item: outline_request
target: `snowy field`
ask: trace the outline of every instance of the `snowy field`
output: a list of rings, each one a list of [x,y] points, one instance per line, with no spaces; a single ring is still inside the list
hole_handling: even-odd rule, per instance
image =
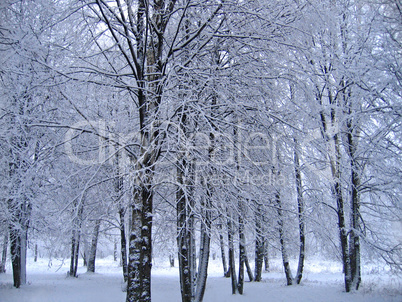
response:
[[[263,274],[263,281],[259,283],[245,283],[245,292],[243,296],[231,295],[230,278],[222,278],[221,265],[219,259],[210,262],[209,276],[204,301],[209,302],[241,301],[264,302],[296,301],[322,302],[359,301],[363,302],[370,301],[402,301],[402,280],[383,269],[376,266],[363,267],[363,282],[360,291],[352,293],[344,293],[341,267],[339,263],[318,260],[306,261],[306,269],[301,286],[286,286],[279,259],[271,261],[271,271]],[[0,274],[0,302],[86,302],[90,301],[105,302],[121,302],[125,301],[124,285],[122,281],[121,267],[110,257],[96,260],[96,274],[86,273],[86,267],[79,267],[79,278],[65,277],[69,267],[69,261],[53,260],[50,267],[48,259],[40,259],[35,263],[32,258],[28,258],[27,273],[28,284],[18,289],[13,288],[10,263],[8,263],[7,274]],[[152,295],[152,302],[177,302],[181,300],[179,286],[178,267],[170,268],[167,262],[155,260],[153,268]]]

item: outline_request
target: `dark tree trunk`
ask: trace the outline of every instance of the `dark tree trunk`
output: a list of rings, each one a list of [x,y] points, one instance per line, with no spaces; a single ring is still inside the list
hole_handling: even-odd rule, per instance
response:
[[[268,243],[266,238],[264,238],[264,269],[267,273],[269,270],[269,262],[268,247]]]
[[[300,167],[300,163],[298,154],[299,150],[296,139],[295,141],[296,146],[294,154],[295,170],[295,174],[297,194],[298,211],[299,231],[299,241],[300,239],[299,256],[298,267],[295,279],[296,284],[300,284],[302,278],[304,262],[305,252],[305,235],[304,212],[304,202],[302,188],[302,183]]]
[[[123,208],[120,208],[119,212],[120,224],[120,238],[121,258],[121,262],[123,273],[124,281],[126,282],[128,278],[128,273],[127,252],[126,234],[125,229],[125,221],[124,216],[125,218],[125,212]]]
[[[250,282],[254,281],[254,277],[253,272],[249,263],[249,259],[248,258],[246,248],[245,250],[245,264],[249,280],[249,282]]]
[[[79,229],[77,232],[77,238],[75,244],[74,261],[74,265],[73,276],[75,277],[79,276],[77,274],[78,265],[79,253],[80,242],[81,236],[81,232]]]
[[[244,224],[242,216],[242,211],[240,211],[239,220],[239,271],[238,282],[238,286],[237,286],[239,294],[243,295],[244,278],[244,274],[245,256],[245,243],[244,228]]]
[[[118,256],[117,243],[115,239],[114,244],[113,259],[116,263]]]
[[[262,232],[262,215],[261,210],[262,212],[261,206],[259,203],[257,206],[255,217],[255,230],[256,234],[255,243],[255,281],[257,282],[261,281],[262,275],[262,270],[264,259],[264,240]]]
[[[86,267],[88,266],[88,256],[85,249],[85,244],[84,246],[84,250],[81,254],[83,262],[83,266]]]
[[[209,259],[211,234],[210,236],[211,224],[211,204],[212,188],[207,184],[207,199],[204,205],[201,205],[205,207],[202,211],[201,232],[199,263],[196,286],[195,302],[202,302],[204,295],[206,287],[207,278],[207,274]]]
[[[21,234],[19,230],[11,227],[10,232],[10,248],[12,265],[13,271],[13,275],[14,287],[19,288],[21,284]]]
[[[79,254],[79,248],[81,237],[81,222],[83,211],[84,206],[83,202],[83,198],[81,198],[81,200],[76,204],[75,205],[77,208],[77,214],[73,221],[72,237],[71,244],[71,258],[69,275],[72,277],[77,277],[77,273]]]
[[[360,250],[360,238],[359,234],[360,230],[360,196],[359,194],[360,178],[356,161],[355,155],[356,151],[356,147],[355,142],[353,138],[353,131],[351,122],[349,120],[348,125],[348,151],[350,159],[351,173],[351,231],[349,237],[349,248],[351,276],[351,289],[358,290],[361,280]]]
[[[335,162],[332,162],[334,174],[334,183],[332,187],[332,190],[335,197],[337,206],[338,226],[340,238],[343,267],[343,270],[345,278],[345,288],[346,292],[349,292],[351,288],[351,280],[350,263],[348,245],[348,238],[345,221],[344,206],[344,201],[342,191],[340,176],[340,159],[341,159],[338,134],[335,134],[334,138],[335,144]]]
[[[225,247],[224,241],[222,224],[220,223],[219,222],[218,229],[220,230],[219,239],[221,255],[223,268],[224,275],[225,277],[229,277],[229,273],[226,260]]]
[[[127,302],[151,302],[151,277],[152,255],[152,220],[153,194],[151,185],[142,183],[134,194],[134,204],[132,207],[132,221],[129,248],[130,255],[128,265],[128,271]],[[154,172],[148,171],[149,174]]]
[[[37,262],[38,254],[38,246],[35,242],[34,253],[34,262]]]
[[[97,244],[98,240],[99,232],[101,221],[99,218],[95,223],[94,231],[90,249],[90,254],[89,252],[87,271],[90,272],[95,272],[95,262],[96,258]]]
[[[229,249],[228,253],[229,261],[229,271],[228,269],[231,278],[232,294],[236,294],[237,290],[237,282],[235,265],[235,261],[234,240],[234,233],[233,226],[232,217],[228,217],[228,241]]]
[[[279,192],[276,192],[275,197],[277,205],[278,221],[279,239],[280,237],[281,250],[284,269],[287,282],[287,285],[292,285],[293,283],[293,279],[290,267],[287,251],[285,240],[284,231],[283,219],[282,206]]]
[[[169,255],[169,259],[170,267],[174,267],[175,266],[175,262],[174,264],[175,260],[174,255],[170,254]]]
[[[123,194],[123,185],[124,187],[123,178],[120,172],[120,166],[121,162],[120,157],[120,153],[116,151],[114,161],[114,167],[115,171],[114,184],[115,197],[118,202],[119,208],[118,212],[119,216],[120,241],[121,256],[120,263],[122,267],[123,273],[124,282],[127,282],[128,278],[128,273],[127,250],[127,245],[125,219],[126,210],[123,204],[122,198]],[[115,241],[115,254],[114,252],[115,262],[117,259],[117,244]],[[119,146],[116,144],[115,148],[118,150]]]
[[[2,256],[0,266],[0,273],[5,273],[6,271],[6,267],[5,269],[6,263],[7,254],[8,242],[9,236],[7,233],[4,235],[2,251]]]
[[[69,276],[74,277],[75,277],[74,273],[75,269],[74,266],[75,260],[74,262],[75,257],[76,245],[76,238],[75,231],[73,228],[72,232],[71,243],[71,250],[70,265]]]
[[[193,248],[192,228],[193,222],[192,206],[189,204],[193,202],[189,200],[189,194],[186,194],[186,185],[184,172],[189,165],[185,159],[182,158],[178,160],[177,173],[177,181],[180,185],[177,189],[176,195],[177,205],[177,230],[178,234],[177,238],[178,250],[178,259],[179,265],[180,283],[182,302],[191,302],[194,298],[194,285]],[[185,122],[185,117],[186,116],[182,116],[182,122]]]

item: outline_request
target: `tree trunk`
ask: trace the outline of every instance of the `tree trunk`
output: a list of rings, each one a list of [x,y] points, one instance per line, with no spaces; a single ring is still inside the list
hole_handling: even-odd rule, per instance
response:
[[[118,255],[117,247],[117,243],[115,239],[114,241],[114,248],[113,255],[113,259],[116,263]],[[124,281],[126,281],[125,279]]]
[[[228,269],[231,278],[232,294],[236,294],[237,290],[237,282],[235,265],[235,261],[234,240],[234,235],[232,217],[228,217],[228,241],[229,249],[228,253],[229,261],[229,271]]]
[[[89,252],[87,271],[90,272],[95,272],[95,261],[96,257],[97,245],[98,240],[99,232],[101,221],[99,218],[95,223],[94,231],[90,249],[90,254]]]
[[[20,240],[21,246],[21,276],[21,283],[22,285],[26,284],[26,272],[27,252],[27,227],[24,227],[22,231],[21,242]]]
[[[244,270],[246,254],[245,247],[244,223],[243,218],[243,213],[241,201],[239,201],[239,253],[239,271],[238,282],[238,286],[237,286],[239,294],[243,295],[244,277]]]
[[[297,194],[298,211],[299,231],[299,237],[300,243],[299,252],[299,256],[297,272],[295,278],[296,284],[300,284],[302,278],[304,262],[305,252],[305,235],[304,212],[304,202],[302,188],[302,183],[300,166],[300,162],[298,154],[299,150],[297,141],[295,140],[296,145],[294,154],[295,170],[295,174]]]
[[[175,266],[175,262],[174,264],[175,260],[174,255],[170,254],[169,255],[169,259],[170,267],[174,267]]]
[[[349,237],[349,251],[351,274],[351,288],[357,290],[358,290],[361,280],[360,253],[360,240],[359,236],[360,228],[360,196],[359,194],[360,178],[356,161],[355,155],[356,151],[356,147],[355,142],[353,138],[353,131],[351,121],[348,121],[348,151],[350,159],[351,173],[351,229]]]
[[[249,282],[253,282],[254,281],[254,277],[251,267],[249,263],[249,259],[248,258],[246,248],[245,250],[245,264],[249,280]]]
[[[147,183],[142,183],[134,194],[134,203],[132,207],[132,220],[129,247],[128,277],[127,296],[126,302],[151,302],[151,277],[152,255],[152,218],[153,196],[152,187],[148,179]]]
[[[75,277],[74,272],[75,271],[74,267],[74,263],[76,247],[76,240],[75,231],[73,228],[72,232],[71,243],[71,250],[70,265],[69,276],[74,277]]]
[[[188,199],[189,194],[186,194],[186,185],[184,172],[188,166],[187,162],[184,158],[178,159],[177,172],[177,181],[180,185],[178,186],[176,194],[177,206],[177,230],[178,234],[177,238],[178,252],[178,256],[180,279],[180,283],[182,302],[189,302],[193,301],[194,295],[194,280],[193,276],[194,272],[193,261],[193,241],[191,228],[193,224],[191,220],[193,221],[192,208]]]
[[[38,254],[38,246],[35,242],[34,253],[34,262],[37,262]]]
[[[69,275],[72,277],[77,277],[77,273],[79,253],[79,248],[81,237],[81,224],[84,205],[83,202],[83,197],[74,205],[77,209],[77,211],[76,215],[73,220],[72,238],[71,245],[71,258]]]
[[[124,217],[125,215],[124,211],[125,212],[123,208],[120,208],[119,212],[120,224],[120,238],[121,258],[121,262],[123,273],[124,281],[126,282],[128,278],[128,273],[127,254],[127,247],[126,238],[125,225],[125,221]]]
[[[17,288],[26,283],[26,265],[27,243],[27,238],[31,208],[30,204],[25,201],[21,204],[15,204],[15,200],[10,199],[8,202],[8,207],[13,216],[12,215],[12,220],[9,226],[10,238],[10,248],[13,271],[14,286]]]
[[[335,197],[337,206],[338,225],[341,247],[342,258],[345,283],[345,288],[346,292],[349,292],[351,288],[351,277],[350,264],[347,233],[345,221],[344,206],[344,201],[342,191],[340,175],[340,161],[341,159],[338,134],[334,134],[334,154],[331,155],[335,158],[331,160],[331,164],[333,173],[333,180],[332,191]]]
[[[124,185],[123,178],[121,175],[120,169],[121,161],[120,156],[120,152],[115,151],[114,164],[114,185],[115,197],[118,203],[119,208],[118,209],[119,218],[120,240],[120,244],[121,256],[120,263],[122,267],[123,273],[124,282],[127,282],[128,278],[127,248],[127,243],[125,226],[125,216],[126,210],[123,204],[122,198],[123,196],[123,187]],[[117,244],[115,241],[115,254],[114,252],[115,262],[117,259]],[[119,147],[116,142],[115,149],[117,151]]]
[[[276,192],[275,196],[277,205],[278,221],[279,239],[280,237],[281,250],[284,269],[287,282],[287,285],[292,285],[293,283],[293,279],[290,267],[287,251],[285,240],[284,232],[283,219],[282,206],[279,192]]]
[[[13,275],[14,287],[19,288],[21,284],[21,234],[19,230],[15,228],[11,227],[10,232],[10,248],[12,265],[13,271]]]
[[[222,233],[223,231],[222,225],[220,222],[218,225],[218,229],[220,230],[219,237],[220,248],[222,261],[224,275],[225,277],[229,277],[227,264],[226,260],[225,249],[224,238]]]
[[[262,277],[262,269],[264,258],[264,241],[262,231],[262,217],[261,219],[262,214],[261,211],[262,211],[260,203],[259,205],[258,203],[255,215],[255,230],[256,234],[255,241],[255,280],[256,282],[260,282]]]
[[[269,264],[268,247],[268,243],[266,238],[264,238],[264,269],[267,273],[269,270]]]
[[[84,245],[84,250],[85,251],[81,252],[81,256],[83,261],[83,266],[86,267],[88,266],[88,256],[86,250],[85,243]]]
[[[0,273],[5,273],[6,271],[6,267],[5,269],[6,263],[7,253],[8,243],[9,235],[6,233],[4,236],[3,242],[2,253],[2,257],[0,265]]]
[[[211,224],[211,202],[212,188],[207,184],[207,199],[204,205],[205,209],[202,210],[201,233],[199,263],[196,286],[195,302],[202,302],[206,288],[207,274],[209,259],[211,234],[210,236]]]

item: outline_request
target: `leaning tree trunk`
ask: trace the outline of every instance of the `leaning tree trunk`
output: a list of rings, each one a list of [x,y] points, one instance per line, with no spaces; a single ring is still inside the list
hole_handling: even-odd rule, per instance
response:
[[[247,254],[246,248],[245,250],[245,264],[249,280],[249,282],[250,282],[254,281],[254,277],[253,272],[251,268]]]
[[[99,218],[95,223],[94,231],[91,244],[88,260],[88,264],[87,269],[88,272],[95,272],[95,264],[97,247],[99,232],[101,221]]]

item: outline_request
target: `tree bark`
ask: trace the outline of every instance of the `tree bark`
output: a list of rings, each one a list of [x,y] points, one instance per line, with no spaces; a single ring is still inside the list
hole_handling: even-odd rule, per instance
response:
[[[75,203],[75,207],[77,211],[76,215],[73,220],[72,236],[71,243],[71,258],[69,275],[72,277],[77,277],[77,273],[79,253],[79,248],[81,237],[81,223],[84,205],[83,202],[83,196],[80,200]]]
[[[353,138],[353,131],[351,121],[348,121],[348,151],[350,159],[351,173],[351,229],[349,237],[349,249],[351,273],[351,288],[357,290],[361,282],[360,251],[360,238],[359,234],[360,230],[360,193],[359,195],[360,178],[356,161],[356,144]]]
[[[262,215],[261,210],[262,212],[261,206],[262,205],[258,204],[256,209],[255,218],[255,235],[256,233],[255,242],[255,280],[256,282],[260,282],[262,277],[262,268],[264,260],[264,241],[262,231]]]
[[[99,232],[101,221],[99,218],[95,223],[94,231],[91,244],[90,251],[88,259],[88,263],[87,270],[89,272],[95,272],[95,264],[97,247]]]
[[[254,281],[254,277],[253,272],[249,263],[249,259],[248,258],[246,248],[245,250],[245,264],[249,280],[249,282],[253,282]]]
[[[169,259],[170,267],[174,267],[175,266],[175,262],[174,255],[173,254],[169,254]]]
[[[124,281],[126,282],[128,278],[128,274],[127,253],[127,246],[126,239],[125,224],[125,220],[124,215],[125,217],[125,212],[123,208],[120,208],[119,210],[120,226],[119,224],[120,230],[120,238],[121,258],[121,262],[123,273]]]
[[[7,233],[4,236],[3,242],[2,253],[2,257],[0,265],[0,273],[5,273],[6,271],[5,265],[6,266],[7,251],[9,236]]]
[[[333,173],[333,180],[332,191],[335,197],[336,202],[337,206],[338,226],[341,246],[341,252],[342,256],[343,268],[345,283],[345,288],[346,292],[349,292],[351,288],[351,279],[350,262],[348,246],[348,240],[345,220],[344,207],[344,201],[342,192],[342,188],[340,176],[340,161],[341,159],[339,141],[339,135],[335,134],[333,139],[334,143],[334,150],[333,159],[331,164]]]
[[[286,279],[287,281],[287,285],[292,285],[293,283],[293,279],[290,267],[287,250],[284,233],[283,216],[282,209],[282,205],[280,197],[280,193],[277,191],[275,195],[276,203],[277,203],[278,223],[279,236],[280,240],[281,248],[282,260],[284,268]]]
[[[113,255],[113,259],[116,263],[118,255],[117,247],[117,243],[115,239],[114,241],[114,248]],[[125,279],[124,281],[126,281]]]
[[[268,247],[268,243],[266,237],[264,237],[264,269],[267,273],[269,270],[269,262]]]
[[[235,265],[235,261],[234,240],[234,233],[233,226],[232,217],[228,217],[228,242],[229,248],[228,252],[229,262],[229,270],[228,270],[230,273],[232,290],[232,294],[236,294],[237,290],[237,282]]]
[[[134,204],[132,207],[132,221],[129,248],[128,277],[127,298],[127,302],[151,302],[151,277],[152,255],[152,208],[153,194],[151,185],[149,182],[146,184],[141,184],[134,194]]]
[[[300,284],[302,278],[304,262],[305,254],[305,235],[304,212],[304,202],[302,188],[302,183],[300,166],[300,162],[298,154],[299,150],[297,141],[295,139],[295,150],[294,155],[295,169],[295,173],[297,196],[298,210],[299,232],[299,238],[300,242],[299,251],[299,256],[297,272],[295,278],[296,284]]]
[[[192,210],[187,199],[186,195],[188,196],[185,191],[184,168],[187,164],[185,159],[183,158],[179,160],[179,164],[177,170],[177,181],[180,185],[177,189],[176,195],[177,205],[177,230],[178,234],[177,238],[178,250],[178,256],[182,302],[191,302],[194,297],[194,283],[192,262],[193,254],[192,249],[193,240],[190,220],[193,220]]]
[[[34,252],[34,262],[37,262],[38,254],[38,247],[37,243],[35,243]]]
[[[244,226],[243,214],[244,214],[241,198],[239,198],[239,202],[238,206],[239,210],[239,241],[239,269],[238,284],[237,286],[239,294],[243,295],[244,279],[244,269],[246,257],[245,243]]]
[[[212,188],[207,184],[207,194],[206,201],[204,205],[204,209],[202,210],[201,233],[199,263],[196,286],[195,302],[202,302],[206,288],[207,276],[208,265],[209,261],[210,247],[211,233],[210,235],[211,225],[211,202]]]
[[[10,248],[12,265],[13,271],[13,275],[14,287],[19,288],[21,284],[21,235],[19,230],[11,227],[10,232]]]
[[[12,214],[11,222],[9,226],[10,238],[10,248],[13,271],[14,286],[17,288],[26,283],[26,264],[27,242],[27,238],[29,223],[29,219],[31,211],[31,206],[27,201],[23,201],[20,205],[13,199],[8,200],[8,205],[9,209]]]
[[[221,256],[223,268],[223,272],[225,277],[229,277],[227,264],[225,250],[224,238],[222,233],[223,231],[222,225],[223,224],[219,223],[218,228],[220,231],[219,238],[219,242],[220,246]]]
[[[74,277],[75,277],[74,272],[75,271],[74,267],[74,263],[76,247],[76,238],[75,231],[73,228],[72,232],[71,243],[71,250],[70,261],[70,265],[69,276]]]

